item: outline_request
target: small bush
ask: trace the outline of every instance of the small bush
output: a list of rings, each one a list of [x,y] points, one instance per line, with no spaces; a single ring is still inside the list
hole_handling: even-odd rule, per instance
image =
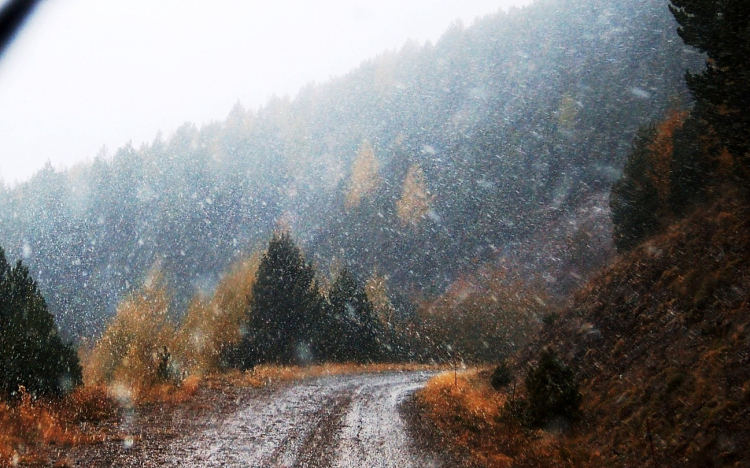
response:
[[[118,413],[118,405],[114,398],[110,395],[105,386],[99,385],[97,386],[80,386],[73,391],[64,402],[63,408],[66,418],[74,423],[87,422],[98,422],[112,417]]]
[[[581,397],[573,370],[562,362],[553,350],[546,348],[541,353],[537,366],[531,369],[528,374],[525,383],[529,398],[531,422],[536,426],[542,426],[557,418],[561,417],[571,421],[578,419],[580,412]]]
[[[532,425],[532,418],[529,404],[526,400],[520,399],[513,399],[505,402],[500,413],[500,420],[508,424],[515,426],[521,426],[522,428],[526,428]]]
[[[542,319],[543,324],[549,326],[553,324],[558,320],[560,314],[552,312],[545,315]]]
[[[496,367],[490,378],[490,383],[493,389],[497,391],[508,386],[513,380],[513,376],[511,371],[506,362],[502,362],[501,364]]]

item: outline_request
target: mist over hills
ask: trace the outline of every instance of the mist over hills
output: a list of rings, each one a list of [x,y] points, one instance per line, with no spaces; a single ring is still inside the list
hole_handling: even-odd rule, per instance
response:
[[[70,336],[90,336],[100,331],[122,297],[136,286],[154,262],[160,262],[174,289],[177,310],[198,290],[209,291],[231,260],[264,242],[275,228],[289,228],[324,272],[330,264],[345,264],[364,278],[376,268],[388,276],[391,292],[436,294],[461,275],[489,263],[522,264],[523,273],[544,275],[553,288],[566,290],[574,279],[600,264],[611,245],[606,195],[620,172],[638,127],[689,101],[682,77],[687,68],[698,68],[702,58],[682,44],[665,1],[650,0],[584,1],[544,0],[524,9],[484,17],[469,27],[454,26],[434,45],[411,44],[369,60],[348,75],[303,89],[294,99],[275,99],[256,111],[236,106],[224,121],[198,127],[187,123],[169,137],[135,149],[128,143],[110,155],[103,152],[91,162],[60,173],[48,165],[25,184],[0,188],[0,242],[10,258],[21,258],[28,263],[63,331]]]

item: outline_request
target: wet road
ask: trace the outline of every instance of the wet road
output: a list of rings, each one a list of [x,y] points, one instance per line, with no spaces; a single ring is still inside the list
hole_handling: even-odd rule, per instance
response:
[[[430,373],[417,372],[367,375],[332,376],[285,386],[248,402],[244,408],[188,439],[178,438],[148,463],[163,466],[199,467],[208,466],[261,467],[396,467],[401,468],[441,466],[440,462],[430,454],[421,453],[407,433],[399,408],[404,398],[418,389],[430,378]]]

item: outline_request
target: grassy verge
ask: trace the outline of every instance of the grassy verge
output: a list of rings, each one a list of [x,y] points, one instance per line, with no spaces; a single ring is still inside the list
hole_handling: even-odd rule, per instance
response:
[[[417,402],[424,416],[428,418],[455,452],[469,455],[477,465],[488,467],[575,467],[597,466],[595,457],[584,448],[575,430],[563,431],[556,430],[530,429],[503,410],[505,403],[519,395],[514,395],[513,385],[505,392],[499,392],[492,389],[489,383],[490,369],[480,369],[460,373],[456,376],[451,372],[442,373],[430,380],[424,388],[417,393]]]
[[[259,388],[271,384],[301,380],[335,375],[415,371],[431,371],[445,369],[445,366],[418,364],[398,364],[390,363],[368,364],[356,364],[352,363],[336,364],[327,364],[308,366],[285,366],[263,365],[245,372],[235,371],[217,375],[212,378],[228,379],[232,383],[239,386],[248,386]]]
[[[66,397],[59,399],[35,399],[26,393],[22,393],[20,400],[11,404],[0,402],[0,466],[13,466],[20,463],[31,464],[43,462],[37,452],[40,447],[53,445],[64,447],[101,442],[107,436],[91,424],[110,418],[116,414],[118,405],[104,387],[81,387]]]

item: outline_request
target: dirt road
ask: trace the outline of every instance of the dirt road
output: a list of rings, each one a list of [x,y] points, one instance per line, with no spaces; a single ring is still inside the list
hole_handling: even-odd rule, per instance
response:
[[[421,372],[334,376],[305,381],[246,396],[236,409],[221,417],[212,416],[199,425],[192,423],[192,432],[181,436],[179,427],[173,435],[158,442],[136,442],[131,449],[118,450],[105,463],[118,466],[243,467],[318,467],[322,468],[365,467],[436,467],[445,465],[436,453],[425,453],[424,444],[415,444],[406,428],[401,409],[402,401],[425,383],[432,374]],[[99,466],[97,460],[77,460],[83,466]]]

